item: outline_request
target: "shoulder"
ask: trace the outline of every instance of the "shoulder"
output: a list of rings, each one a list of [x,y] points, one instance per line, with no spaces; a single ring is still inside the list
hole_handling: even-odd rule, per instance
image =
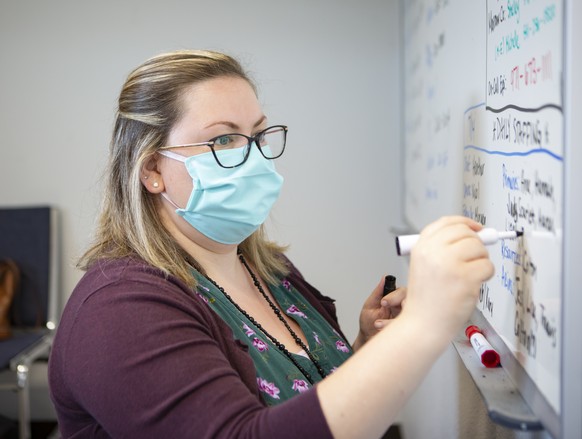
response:
[[[131,344],[143,337],[148,337],[153,328],[159,328],[162,322],[178,321],[197,328],[200,332],[215,336],[221,331],[206,304],[183,282],[140,260],[128,257],[121,259],[96,263],[88,270],[78,283],[68,300],[62,314],[55,337],[54,350],[63,352],[73,347],[83,346],[87,338],[95,340],[96,344],[107,343],[121,346],[123,342]]]
[[[201,318],[207,315],[205,304],[196,296],[191,288],[179,279],[136,258],[128,257],[120,259],[101,261],[92,265],[75,287],[65,307],[61,321],[61,325],[75,322],[80,319],[100,319],[104,321],[115,321],[117,325],[129,324],[134,320],[136,313],[147,311],[147,316],[167,317],[173,315],[186,313]]]
[[[67,302],[57,329],[53,346],[53,364],[69,368],[73,364],[84,364],[88,361],[101,362],[100,370],[105,370],[117,362],[116,358],[123,353],[129,358],[132,353],[138,356],[145,352],[156,352],[166,346],[183,343],[185,339],[192,341],[211,340],[222,347],[233,338],[230,333],[208,306],[192,289],[178,279],[137,259],[124,258],[94,264],[80,280]],[[99,361],[91,360],[98,353]]]
[[[142,286],[150,284],[166,284],[170,278],[161,270],[154,267],[139,259],[131,257],[111,260],[101,260],[92,265],[82,278],[75,289],[74,294],[78,292],[90,295],[105,287],[110,287],[122,283],[129,283],[134,282]],[[179,284],[175,279],[172,279],[173,283]]]
[[[188,286],[178,279],[165,273],[161,270],[146,263],[142,260],[130,257],[120,259],[100,261],[91,266],[76,286],[66,306],[79,306],[94,301],[119,301],[129,297],[134,300],[146,297],[150,295],[176,299],[192,298],[192,291]]]

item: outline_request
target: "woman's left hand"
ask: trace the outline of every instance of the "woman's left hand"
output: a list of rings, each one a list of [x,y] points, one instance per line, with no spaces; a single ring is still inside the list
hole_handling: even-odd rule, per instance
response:
[[[361,311],[359,320],[360,326],[359,333],[353,345],[353,349],[356,350],[372,337],[385,327],[390,324],[390,320],[398,316],[401,311],[403,302],[406,295],[406,287],[400,287],[383,297],[382,295],[384,286],[384,277],[379,283],[365,302]]]

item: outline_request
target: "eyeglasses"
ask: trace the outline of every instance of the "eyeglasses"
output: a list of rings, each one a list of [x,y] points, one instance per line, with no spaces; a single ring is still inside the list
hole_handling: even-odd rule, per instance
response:
[[[288,128],[284,125],[275,125],[265,129],[251,137],[238,133],[226,134],[215,137],[205,142],[160,147],[161,150],[189,147],[209,147],[218,165],[224,168],[233,168],[242,165],[248,158],[252,144],[255,144],[265,159],[271,160],[279,157],[283,154],[285,147]],[[240,151],[240,154],[230,154],[218,155],[217,151],[234,150]]]

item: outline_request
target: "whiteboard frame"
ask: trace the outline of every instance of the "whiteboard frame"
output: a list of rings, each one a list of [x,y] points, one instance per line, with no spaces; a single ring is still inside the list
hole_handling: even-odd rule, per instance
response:
[[[561,437],[561,424],[560,417],[539,390],[533,380],[523,368],[517,359],[488,321],[479,310],[475,309],[470,321],[482,329],[487,339],[501,357],[501,366],[516,387],[521,396],[530,409],[534,416],[555,439]],[[496,408],[503,405],[504,394],[492,392],[487,386],[493,386],[495,380],[486,380],[478,382],[474,379],[475,383],[484,399],[490,418],[495,422],[507,427],[523,431],[539,430],[540,426],[532,418],[527,422],[528,413],[515,406],[516,413],[506,412],[501,416]],[[481,364],[477,364],[478,372],[486,376],[495,372],[483,368]],[[476,370],[469,370],[472,377],[476,374]],[[464,362],[467,367],[472,367],[468,363]]]
[[[582,173],[579,167],[582,163],[582,108],[582,90],[581,81],[575,77],[574,72],[581,72],[582,32],[580,25],[582,18],[582,3],[576,0],[565,0],[564,34],[565,46],[564,83],[563,96],[565,120],[564,203],[563,293],[562,308],[562,327],[561,414],[561,438],[582,438],[582,336],[582,294],[580,290],[582,283],[582,271],[579,266],[582,259],[582,228],[575,223],[582,217],[582,206],[580,188],[582,188]]]

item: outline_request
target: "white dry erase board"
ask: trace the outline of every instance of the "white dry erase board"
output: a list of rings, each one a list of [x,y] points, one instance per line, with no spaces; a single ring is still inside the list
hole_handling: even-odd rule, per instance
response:
[[[502,367],[531,412],[525,415],[497,409],[495,403],[487,402],[492,418],[512,427],[524,429],[544,428],[555,437],[560,436],[561,427],[563,371],[564,224],[565,188],[570,180],[565,179],[567,118],[564,106],[568,35],[566,31],[568,0],[408,0],[401,3],[403,14],[403,127],[405,182],[404,212],[407,225],[417,231],[442,215],[463,214],[487,226],[503,230],[524,230],[523,239],[502,241],[488,248],[496,269],[495,277],[482,286],[478,306],[474,318],[494,341],[497,349],[502,351]]]

